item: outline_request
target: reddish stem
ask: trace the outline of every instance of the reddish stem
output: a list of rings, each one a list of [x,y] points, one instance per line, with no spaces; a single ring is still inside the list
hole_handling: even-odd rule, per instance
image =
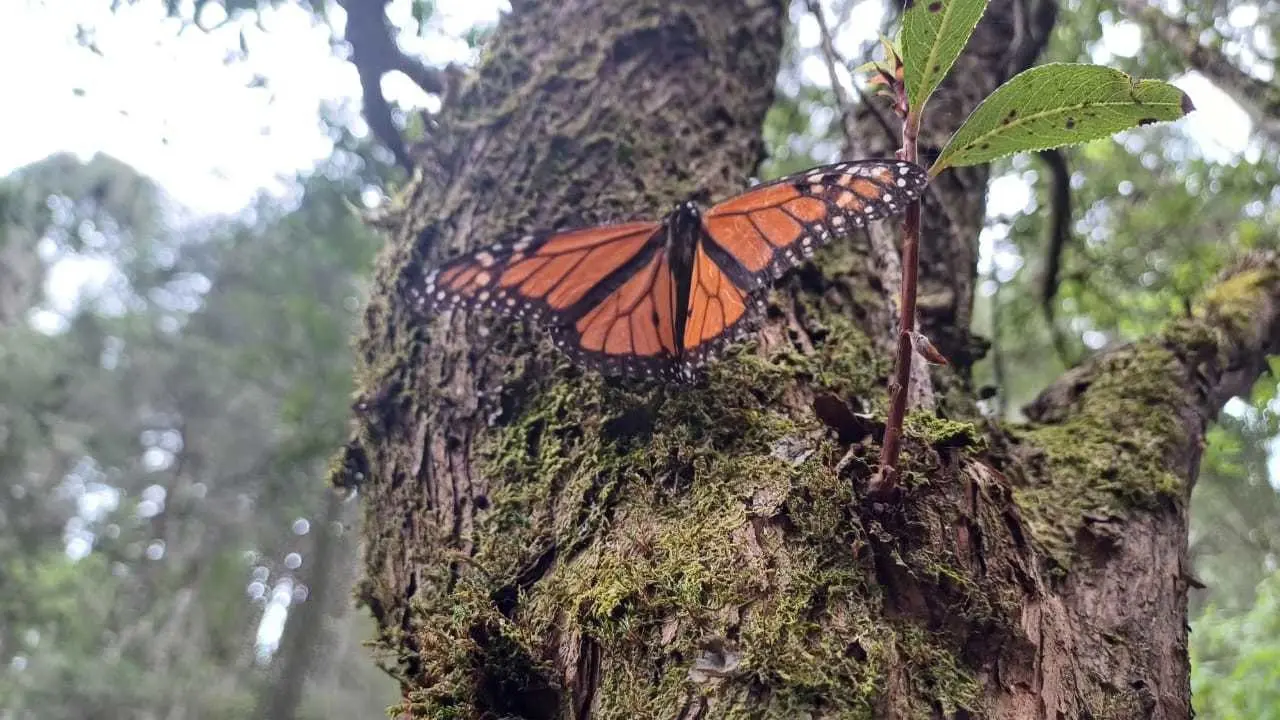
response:
[[[903,424],[906,412],[914,351],[912,342],[915,326],[920,225],[920,205],[917,201],[910,204],[904,213],[901,261],[902,273],[899,332],[894,376],[890,383],[890,407],[880,457],[880,471],[870,482],[869,493],[872,497],[885,497],[896,487],[898,462]],[[899,154],[903,160],[916,163],[919,120],[914,112],[908,112],[903,125],[903,144]]]

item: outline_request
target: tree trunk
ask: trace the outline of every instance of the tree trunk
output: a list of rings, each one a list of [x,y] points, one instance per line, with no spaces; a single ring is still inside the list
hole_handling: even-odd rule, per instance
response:
[[[285,626],[280,648],[273,660],[273,673],[257,701],[261,716],[273,720],[292,720],[298,716],[303,700],[306,683],[317,666],[322,666],[319,655],[334,648],[331,639],[334,597],[347,580],[341,571],[344,541],[339,528],[346,514],[344,502],[335,492],[327,498],[323,518],[312,530],[315,539],[313,547],[306,557],[307,571],[295,573],[298,583],[305,579],[309,592],[304,602],[294,604],[291,611],[295,616]]]
[[[1229,395],[1261,372],[1261,353],[1280,339],[1280,263],[1264,257],[1233,275],[1201,308],[1154,340],[1104,354],[1055,385],[1028,411],[1036,424],[1006,430],[974,417],[964,375],[935,374],[941,415],[917,411],[908,417],[902,493],[892,504],[862,502],[876,459],[882,413],[894,311],[879,241],[864,235],[837,243],[778,284],[756,342],[714,365],[706,382],[689,390],[611,381],[574,370],[533,331],[453,313],[430,322],[414,316],[405,295],[431,264],[454,252],[530,229],[658,215],[697,189],[719,198],[743,188],[761,155],[760,131],[779,61],[787,5],[779,0],[745,0],[730,11],[717,0],[572,0],[562,3],[514,3],[475,78],[453,93],[420,154],[423,171],[401,210],[396,236],[382,257],[361,347],[356,433],[341,457],[333,480],[367,491],[365,602],[371,607],[405,693],[407,716],[472,718],[975,717],[1008,718],[1185,718],[1190,715],[1185,623],[1185,511],[1206,422]],[[940,178],[926,203],[925,283],[945,296],[921,322],[956,354],[964,353],[986,170]],[[994,1],[954,80],[935,101],[924,147],[934,146],[991,87],[1033,60],[1054,21],[1051,4]]]

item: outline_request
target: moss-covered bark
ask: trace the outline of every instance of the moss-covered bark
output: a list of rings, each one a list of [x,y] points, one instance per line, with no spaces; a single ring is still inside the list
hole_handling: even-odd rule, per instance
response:
[[[782,283],[771,297],[769,322],[756,339],[714,366],[706,384],[678,389],[607,381],[575,370],[526,329],[449,316],[428,323],[410,313],[403,290],[443,255],[523,229],[657,214],[698,188],[720,197],[743,187],[760,155],[760,125],[771,98],[787,7],[779,0],[745,0],[728,13],[721,1],[572,0],[565,3],[515,3],[476,74],[451,100],[421,151],[422,170],[404,207],[397,235],[382,257],[361,348],[356,434],[334,469],[337,484],[360,484],[368,499],[366,578],[360,594],[380,622],[380,648],[405,687],[405,715],[424,718],[1043,717],[1183,717],[1187,708],[1181,579],[1186,500],[1200,431],[1217,395],[1194,396],[1192,363],[1232,354],[1233,318],[1256,318],[1252,303],[1271,289],[1270,269],[1210,313],[1174,327],[1163,339],[1103,357],[1066,390],[1045,395],[1035,427],[1008,432],[919,411],[909,418],[901,496],[889,504],[865,504],[889,362],[878,336],[892,312],[865,236],[840,243]],[[988,40],[965,67],[986,82],[1010,69]],[[962,244],[979,229],[966,211],[949,242]],[[965,108],[966,91],[939,101],[943,107]],[[969,402],[943,403],[954,417]],[[944,190],[982,194],[982,186]]]
[[[1171,322],[1162,332],[1146,341],[1107,352],[1065,375],[1026,409],[1034,425],[1017,431],[1001,449],[1015,489],[1015,499],[1047,578],[1022,607],[1023,630],[1035,646],[1030,665],[1036,669],[993,697],[993,716],[1022,717],[1033,708],[1043,716],[1190,718],[1189,666],[1186,650],[1187,504],[1196,477],[1207,425],[1230,396],[1247,391],[1266,366],[1266,355],[1280,352],[1280,256],[1252,256],[1225,274],[1196,306],[1191,316]]]

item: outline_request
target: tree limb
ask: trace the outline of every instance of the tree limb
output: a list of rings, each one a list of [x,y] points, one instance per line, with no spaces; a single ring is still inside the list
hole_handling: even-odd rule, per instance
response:
[[[1207,426],[1230,397],[1246,391],[1265,369],[1268,354],[1280,352],[1280,254],[1252,255],[1227,273],[1203,297],[1192,316],[1175,320],[1153,338],[1100,353],[1062,376],[1023,411],[1033,424],[1012,430],[1005,469],[1010,474],[1022,522],[1033,537],[1039,564],[1060,567],[1065,579],[1054,588],[1043,586],[1025,598],[1020,613],[1031,649],[1006,646],[997,667],[1015,667],[1018,657],[1038,669],[1032,686],[1007,681],[991,706],[991,717],[1040,717],[1028,708],[1058,708],[1059,716],[1080,717],[1091,703],[1077,684],[1091,672],[1077,658],[1114,657],[1100,678],[1101,694],[1116,704],[1116,717],[1188,718],[1187,590],[1192,584],[1186,547],[1187,506],[1197,475]],[[1060,646],[1069,640],[1070,650],[1064,655]]]
[[[1180,360],[1186,377],[1182,387],[1194,395],[1193,410],[1206,421],[1212,420],[1231,397],[1246,393],[1266,368],[1268,355],[1280,353],[1280,255],[1273,252],[1251,254],[1221,274],[1217,282],[1193,309],[1191,315],[1174,321],[1152,341],[1146,341],[1172,353]],[[1133,346],[1125,346],[1072,370],[1023,411],[1035,421],[1054,421],[1061,418],[1064,409],[1077,406],[1080,395],[1088,390],[1090,384],[1080,382],[1108,358]]]
[[[398,70],[407,76],[427,93],[443,95],[447,85],[445,72],[428,66],[402,52],[396,44],[384,9],[390,0],[338,0],[339,4],[348,14],[344,38],[352,47],[351,63],[355,64],[362,88],[363,109],[366,121],[374,134],[394,155],[398,164],[412,174],[414,163],[393,120],[390,106],[382,93],[381,80],[385,73]]]

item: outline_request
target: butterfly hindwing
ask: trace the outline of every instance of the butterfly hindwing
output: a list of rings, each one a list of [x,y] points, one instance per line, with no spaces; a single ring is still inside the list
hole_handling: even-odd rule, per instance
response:
[[[834,237],[845,235],[874,221],[900,213],[911,202],[919,198],[927,182],[927,173],[914,164],[891,160],[862,160],[821,166],[760,185],[711,207],[703,216],[703,223],[712,242],[735,260],[750,276],[748,289],[753,290],[764,286],[787,270],[801,263]]]
[[[572,322],[553,326],[552,332],[556,346],[578,362],[596,368],[607,374],[621,374],[644,377],[674,377],[680,352],[676,335],[676,283],[665,249],[659,249],[630,272],[621,274],[612,282],[601,285],[581,301]]]
[[[686,321],[683,337],[684,354],[682,368],[686,376],[709,360],[714,358],[725,345],[739,339],[751,329],[759,316],[765,291],[761,290],[748,290],[746,283],[749,279],[733,261],[725,257],[719,248],[698,242],[693,258]]]

